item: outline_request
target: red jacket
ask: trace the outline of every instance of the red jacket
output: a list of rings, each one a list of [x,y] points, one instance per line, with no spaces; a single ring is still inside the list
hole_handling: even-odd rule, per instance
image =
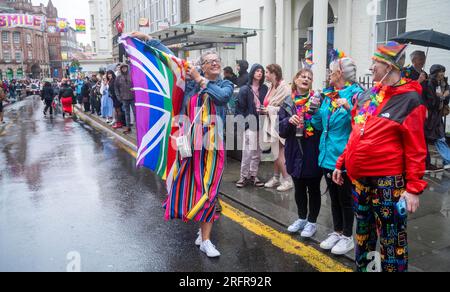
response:
[[[337,169],[346,169],[350,179],[358,179],[366,177],[372,177],[404,175],[407,182],[407,191],[412,194],[419,195],[426,189],[428,183],[423,180],[426,167],[426,160],[427,150],[424,133],[424,125],[426,117],[426,108],[421,101],[422,87],[417,81],[410,81],[402,86],[387,88],[384,100],[372,117],[368,119],[363,135],[361,135],[362,125],[353,123],[353,130],[346,148],[343,154],[337,161]],[[371,92],[369,91],[361,95],[352,113],[353,118],[358,112],[370,97]]]

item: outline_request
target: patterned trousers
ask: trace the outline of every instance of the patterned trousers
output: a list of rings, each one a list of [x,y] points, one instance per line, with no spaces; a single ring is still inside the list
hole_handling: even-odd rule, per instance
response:
[[[354,206],[357,223],[356,238],[357,242],[356,253],[356,262],[358,272],[374,272],[378,271],[389,272],[407,272],[408,268],[407,218],[407,216],[400,215],[397,209],[397,204],[406,188],[405,180],[403,176],[394,176],[392,177],[373,177],[360,179],[353,182],[353,188]],[[380,253],[376,253],[378,238],[380,238]]]

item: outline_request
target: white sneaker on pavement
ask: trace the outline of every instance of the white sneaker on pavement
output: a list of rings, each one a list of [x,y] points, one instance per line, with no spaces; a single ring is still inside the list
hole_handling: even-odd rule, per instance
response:
[[[310,238],[314,236],[316,234],[317,230],[317,225],[312,223],[310,223],[308,222],[303,231],[301,234],[301,237],[306,238]]]
[[[296,233],[304,229],[308,222],[305,220],[300,219],[296,221],[288,228],[288,231],[291,233]]]
[[[216,258],[221,256],[220,252],[215,247],[210,240],[208,240],[201,243],[200,250],[204,253],[210,258]]]
[[[332,250],[332,254],[337,255],[344,255],[348,253],[355,248],[353,237],[348,237],[342,236],[341,239]]]
[[[200,231],[196,234],[198,234],[198,238],[196,239],[195,244],[197,246],[201,246],[203,240],[201,230],[198,230]]]
[[[281,185],[277,188],[277,191],[282,192],[286,192],[294,188],[294,186],[292,180],[293,179],[283,179],[282,177],[281,181]]]
[[[329,237],[320,244],[320,247],[325,250],[332,250],[337,244],[341,239],[341,235],[339,233],[333,232],[335,233],[330,234]]]
[[[274,188],[280,186],[280,179],[276,177],[273,177],[270,181],[265,184],[265,188]]]

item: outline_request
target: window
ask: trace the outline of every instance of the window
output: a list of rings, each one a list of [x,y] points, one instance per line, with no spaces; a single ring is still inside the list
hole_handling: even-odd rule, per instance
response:
[[[14,44],[19,44],[20,42],[20,37],[22,35],[18,32],[14,32],[13,35],[13,40]]]
[[[8,43],[9,41],[9,32],[4,32],[6,31],[2,32],[2,42],[4,43]]]
[[[31,44],[32,43],[31,40],[31,35],[29,34],[26,35],[27,44]]]
[[[33,54],[31,50],[29,50],[28,53],[28,59],[31,60],[33,59]]]
[[[5,62],[11,62],[11,55],[9,51],[4,51],[3,53],[3,57]]]
[[[22,52],[17,52],[16,50],[15,54],[15,58],[16,62],[22,62]]]
[[[380,13],[377,17],[377,44],[385,44],[391,39],[405,32],[406,32],[407,5],[407,0],[381,0],[379,4],[380,6]]]

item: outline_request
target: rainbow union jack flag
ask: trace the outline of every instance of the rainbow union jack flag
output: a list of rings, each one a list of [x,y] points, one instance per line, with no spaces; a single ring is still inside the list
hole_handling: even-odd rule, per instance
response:
[[[177,149],[172,146],[175,133],[178,129],[172,126],[172,119],[180,114],[184,96],[187,65],[186,61],[165,53],[155,48],[150,47],[140,40],[126,36],[119,41],[124,46],[131,63],[130,69],[136,102],[136,123],[138,144],[137,167],[147,167],[166,181],[168,191],[170,189],[177,164]]]

